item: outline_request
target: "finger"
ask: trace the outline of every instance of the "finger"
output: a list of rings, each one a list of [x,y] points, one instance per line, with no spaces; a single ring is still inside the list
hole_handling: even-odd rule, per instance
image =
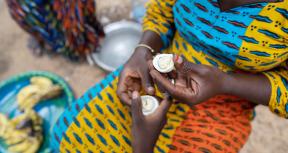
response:
[[[177,99],[180,100],[188,99],[190,96],[191,98],[192,90],[188,88],[187,88],[182,85],[180,86],[176,86],[169,80],[161,75],[158,71],[154,70],[150,72],[151,76],[154,78],[156,83],[162,86],[165,90],[167,92],[172,96]],[[177,84],[177,81],[176,82]]]
[[[117,94],[121,102],[125,104],[131,105],[131,99],[129,95],[127,90],[125,90],[125,88],[119,89],[120,85],[118,85]],[[121,85],[124,86],[126,85]],[[124,89],[124,91],[122,90]]]
[[[128,91],[126,92],[127,91],[123,91],[117,90],[117,94],[121,102],[125,104],[131,105],[131,99],[128,93]]]
[[[187,77],[188,79],[187,74],[184,74],[180,72],[177,73],[177,78],[175,82],[175,84],[176,86],[187,87],[187,79],[188,81]]]
[[[131,100],[128,94],[127,90],[128,90],[126,85],[125,84],[125,79],[126,77],[124,73],[126,72],[122,71],[120,76],[119,79],[117,87],[117,91],[116,91],[118,96],[121,101],[122,102],[126,104],[131,104]]]
[[[126,90],[125,82],[126,74],[125,76],[125,71],[123,70],[120,75],[119,78],[117,86],[117,88],[118,86],[117,91],[121,91],[121,92]]]
[[[172,71],[167,74],[168,76],[168,78],[172,79],[176,79],[177,77],[177,72],[178,71],[174,70]]]
[[[138,122],[143,119],[144,116],[142,110],[142,104],[141,99],[139,93],[140,92],[134,91],[132,94],[132,102],[131,106],[132,112],[131,110],[133,122]]]
[[[171,81],[166,78],[159,73],[159,72],[155,70],[151,70],[153,71],[150,71],[150,74],[157,83],[158,84],[162,87],[168,92],[170,93],[177,92],[175,91],[175,87],[171,82]]]
[[[161,103],[159,107],[158,108],[157,112],[161,113],[162,115],[166,115],[166,113],[167,113],[169,109],[172,104],[172,97],[169,95],[171,94],[165,93],[164,96],[165,94],[164,98]]]
[[[174,55],[173,58],[174,63],[176,70],[177,70],[184,74],[189,74],[187,73],[193,72],[200,73],[201,70],[200,65],[198,65],[188,61],[183,57],[178,55]]]
[[[141,79],[142,85],[146,93],[150,95],[154,95],[155,91],[154,87],[153,86],[153,82],[151,76],[150,76],[148,71],[143,72],[145,73],[140,73],[141,75]]]
[[[151,60],[147,61],[147,64],[150,71],[155,70],[153,63],[153,62],[154,61]]]

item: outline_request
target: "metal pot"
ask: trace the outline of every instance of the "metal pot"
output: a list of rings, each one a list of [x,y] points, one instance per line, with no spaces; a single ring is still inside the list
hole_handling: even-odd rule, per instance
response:
[[[115,70],[120,66],[127,62],[127,61],[131,56],[133,53],[135,48],[139,42],[142,34],[142,28],[140,24],[134,22],[126,21],[119,21],[121,22],[116,22],[108,25],[104,27],[104,29],[106,36],[102,44],[99,52],[92,54],[92,58],[96,63],[98,65],[105,70],[110,72]]]

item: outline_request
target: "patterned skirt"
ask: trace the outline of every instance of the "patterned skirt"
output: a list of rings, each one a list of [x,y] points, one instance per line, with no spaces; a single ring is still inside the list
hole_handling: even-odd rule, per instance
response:
[[[221,95],[210,99],[203,103],[195,106],[191,108],[184,104],[178,103],[173,104],[168,113],[168,120],[160,135],[155,147],[154,152],[180,152],[207,153],[211,152],[228,153],[235,153],[239,151],[247,139],[251,130],[250,122],[249,118],[253,110],[253,105],[246,101],[233,96],[225,95]],[[131,143],[131,117],[130,108],[122,104],[117,97],[116,92],[118,78],[121,68],[108,76],[89,90],[80,98],[71,105],[63,114],[59,119],[54,128],[53,145],[55,149],[61,152],[68,152],[72,153],[77,152],[87,152],[91,153],[100,152],[106,153],[107,152],[132,152]]]
[[[85,59],[87,54],[94,52],[99,45],[99,38],[104,36],[104,32],[102,27],[96,18],[95,0],[67,0],[63,1],[49,0],[51,1],[43,0],[6,0],[11,15],[18,25],[33,37],[41,47],[53,52],[61,54],[72,60],[79,60],[83,57]]]

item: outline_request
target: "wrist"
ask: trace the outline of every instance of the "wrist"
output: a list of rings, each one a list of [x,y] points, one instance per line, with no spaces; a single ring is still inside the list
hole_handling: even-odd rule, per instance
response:
[[[144,43],[140,43],[136,46],[135,50],[136,49],[140,48],[145,49],[150,51],[152,55],[156,55],[156,51],[150,46]]]
[[[147,60],[147,61],[152,59],[153,57],[153,56],[150,50],[145,48],[136,48],[134,54],[138,56],[140,56],[140,58],[141,58],[145,57],[143,58]]]
[[[144,146],[146,145],[142,143],[138,145],[132,145],[133,153],[152,153],[153,152],[153,148],[155,147],[151,146]]]
[[[232,94],[232,95],[234,94],[233,90],[235,87],[234,85],[236,81],[235,75],[234,77],[233,73],[227,74],[229,73],[225,73],[223,77],[222,86],[222,94]]]
[[[149,31],[144,31],[144,32],[140,41],[139,44],[143,44],[147,45],[152,48],[155,52],[155,54],[160,51],[160,48],[161,50],[163,43],[162,45],[162,40],[159,34],[156,33],[152,31],[147,30]]]

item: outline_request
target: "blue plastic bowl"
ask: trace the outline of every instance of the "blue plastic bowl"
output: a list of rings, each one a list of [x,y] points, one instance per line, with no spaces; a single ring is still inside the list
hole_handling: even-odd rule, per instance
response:
[[[49,72],[41,71],[31,71],[12,77],[7,80],[0,82],[0,112],[5,114],[12,118],[21,112],[17,109],[17,104],[16,97],[19,91],[24,87],[30,84],[30,78],[34,76],[43,76],[48,78],[52,80],[56,84],[62,86],[63,90],[62,95],[58,97],[51,100],[42,101],[42,102],[35,106],[34,110],[38,112],[38,114],[42,117],[44,122],[43,127],[44,134],[43,132],[44,139],[41,147],[38,152],[43,153],[54,152],[50,148],[50,140],[52,133],[52,129],[58,118],[67,106],[71,104],[75,100],[73,92],[68,84],[59,76]],[[4,153],[8,152],[7,147],[3,141],[4,140],[0,140],[0,153]]]

